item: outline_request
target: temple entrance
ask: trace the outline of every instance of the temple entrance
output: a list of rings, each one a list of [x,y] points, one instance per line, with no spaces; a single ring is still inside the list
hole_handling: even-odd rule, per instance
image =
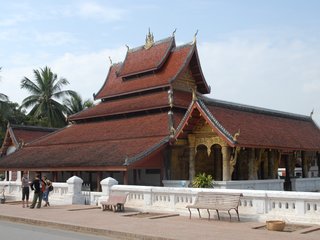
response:
[[[211,146],[210,160],[211,159],[212,159],[213,165],[213,173],[212,175],[214,180],[219,181],[223,180],[222,179],[222,154],[221,147],[219,144],[215,144]]]
[[[222,179],[222,156],[221,147],[219,144],[215,144],[211,146],[210,150],[210,154],[208,157],[208,149],[206,145],[201,144],[199,145],[198,145],[196,149],[195,162],[195,175],[197,175],[200,173],[204,173],[209,174],[212,176],[214,180],[221,181]]]
[[[195,175],[197,175],[201,173],[205,173],[208,174],[213,175],[213,164],[210,160],[208,156],[208,154],[207,147],[204,145],[200,145],[196,147],[195,164]]]

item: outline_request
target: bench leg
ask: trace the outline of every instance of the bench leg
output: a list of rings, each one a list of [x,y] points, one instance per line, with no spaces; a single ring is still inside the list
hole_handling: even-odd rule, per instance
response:
[[[217,208],[216,210],[218,218],[219,221],[220,219],[219,212]]]
[[[235,209],[236,213],[237,213],[238,221],[240,221],[238,209]]]
[[[191,212],[190,208],[188,208],[189,212],[189,219],[191,219]]]
[[[207,209],[208,215],[208,220],[210,220],[210,213],[209,209]]]
[[[230,223],[231,221],[231,217],[230,210],[228,210],[229,218]]]
[[[199,216],[200,219],[201,217],[200,212],[198,207],[197,209]]]

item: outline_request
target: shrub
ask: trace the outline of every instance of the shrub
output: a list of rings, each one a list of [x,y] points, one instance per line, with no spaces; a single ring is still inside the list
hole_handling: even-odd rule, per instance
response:
[[[211,175],[207,175],[204,173],[200,173],[193,179],[192,183],[192,187],[197,188],[213,188],[214,180]]]

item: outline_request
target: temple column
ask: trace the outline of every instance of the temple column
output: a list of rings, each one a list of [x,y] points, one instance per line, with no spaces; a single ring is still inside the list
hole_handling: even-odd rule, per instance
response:
[[[267,154],[268,170],[268,178],[271,179],[275,179],[276,177],[276,175],[274,171],[273,172],[274,166],[274,152],[273,150],[269,150]]]
[[[308,175],[307,166],[307,162],[306,155],[305,151],[301,151],[301,160],[302,174],[302,178],[306,178]]]
[[[97,190],[96,191],[100,192],[101,191],[101,187],[100,182],[102,179],[102,172],[98,171],[100,172],[97,172],[96,181],[97,186],[96,187]]]
[[[189,180],[192,181],[195,176],[195,136],[193,135],[188,135],[189,147]]]
[[[290,172],[290,166],[289,157],[286,153],[284,156],[283,154],[283,158],[285,163],[286,173],[284,185],[284,190],[287,191],[291,191],[292,189],[290,177],[291,173]]]
[[[263,161],[263,176],[261,176],[261,179],[267,179],[269,178],[269,174],[268,176],[269,172],[268,169],[269,169],[268,167],[269,163],[268,158],[264,158]]]
[[[320,177],[320,152],[317,152],[317,159],[318,173],[318,177]]]
[[[230,164],[231,150],[229,146],[223,146],[222,149],[223,165],[223,181],[227,181],[231,180],[230,171]]]
[[[257,178],[257,173],[255,173],[255,149],[251,148],[252,149],[249,149],[248,169],[249,167],[248,171],[248,180],[256,180]]]
[[[123,171],[123,183],[124,185],[128,185],[128,171]]]

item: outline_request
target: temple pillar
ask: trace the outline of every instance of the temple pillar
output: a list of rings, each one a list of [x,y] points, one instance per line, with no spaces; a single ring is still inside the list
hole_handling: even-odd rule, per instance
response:
[[[253,148],[249,149],[248,168],[249,168],[248,171],[248,180],[256,180],[257,178],[257,173],[255,171],[256,167],[255,169],[255,150],[256,149]]]
[[[100,182],[102,179],[102,172],[98,171],[100,172],[97,172],[96,181],[97,186],[96,187],[97,190],[96,191],[100,192],[101,191],[101,187]]]
[[[289,156],[286,154],[282,156],[285,158],[283,158],[285,163],[286,173],[284,185],[284,190],[287,191],[291,191],[292,189],[290,177],[291,173],[290,172],[290,167]]]
[[[267,157],[263,159],[263,174],[262,179],[269,179],[269,162]]]
[[[192,181],[195,176],[195,136],[193,135],[188,135],[189,147],[189,180]]]
[[[231,150],[229,146],[223,146],[222,149],[223,166],[223,181],[227,181],[231,180],[230,171],[230,164]]]
[[[320,152],[317,152],[317,159],[318,173],[318,177],[320,177]]]
[[[267,154],[268,168],[268,178],[271,179],[275,179],[276,177],[276,175],[274,171],[273,172],[275,161],[274,163],[275,159],[275,155],[273,150],[269,150]]]
[[[123,171],[123,183],[124,185],[128,185],[128,171]]]
[[[301,162],[302,174],[302,178],[306,178],[308,175],[307,167],[308,163],[307,165],[306,153],[305,151],[301,151]]]

